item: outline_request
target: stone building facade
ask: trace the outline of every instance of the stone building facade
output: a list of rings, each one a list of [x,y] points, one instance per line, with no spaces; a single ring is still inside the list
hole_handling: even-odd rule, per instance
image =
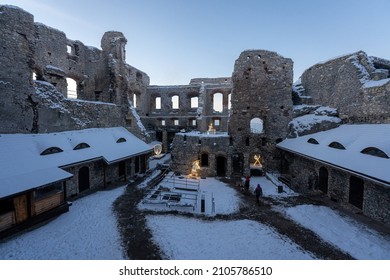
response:
[[[81,41],[68,39],[63,32],[40,23],[34,22],[34,16],[15,6],[0,5],[0,42],[1,46],[0,65],[0,133],[43,133],[106,127],[123,127],[146,142],[157,140],[163,143],[163,150],[172,152],[172,169],[183,174],[191,174],[195,160],[200,162],[199,176],[238,176],[249,175],[256,156],[265,171],[278,171],[290,181],[292,188],[304,192],[316,192],[323,187],[321,179],[326,168],[329,180],[326,195],[334,200],[349,204],[349,184],[363,181],[364,189],[361,210],[368,215],[389,224],[388,207],[380,207],[388,204],[389,182],[376,183],[368,177],[357,176],[331,166],[278,148],[278,144],[288,138],[299,137],[335,128],[343,124],[389,124],[390,61],[380,58],[372,57],[361,51],[314,65],[305,71],[298,82],[293,85],[293,61],[274,52],[262,50],[243,51],[235,62],[232,77],[192,79],[188,85],[161,86],[151,85],[147,74],[125,62],[125,47],[127,40],[121,32],[111,31],[104,34],[101,40],[101,48],[86,46]],[[144,163],[125,162],[125,168],[130,168],[125,174],[135,174]],[[69,182],[69,190],[75,190],[78,173],[83,166],[68,170],[75,176]],[[119,165],[114,164],[108,168],[107,178],[119,175]],[[76,84],[75,93],[77,99],[70,97],[70,80]],[[91,170],[102,168],[97,162],[85,166]],[[101,174],[95,176],[96,184],[102,183]]]
[[[198,78],[191,80],[189,85],[171,86],[149,86],[147,89],[147,99],[140,101],[140,107],[137,106],[137,111],[140,113],[142,122],[151,134],[155,133],[156,139],[162,142],[164,151],[169,148],[176,133],[182,130],[189,130],[206,131],[211,123],[217,131],[222,131],[226,132],[228,128],[230,105],[230,100],[232,88],[231,78]]]
[[[279,158],[276,148],[276,144],[286,137],[288,132],[288,124],[292,119],[292,106],[291,91],[293,79],[293,63],[291,59],[283,57],[274,52],[258,50],[256,51],[243,51],[236,61],[233,74],[232,113],[230,118],[229,133],[232,137],[233,144],[239,159],[243,161],[244,173],[249,174],[250,165],[253,161],[254,155],[260,155],[262,159],[262,163],[265,169],[277,169],[279,166]]]
[[[146,131],[139,121],[139,117],[132,105],[133,95],[144,95],[150,78],[141,71],[125,63],[125,45],[127,40],[122,33],[111,31],[104,34],[101,41],[102,49],[86,46],[81,42],[68,39],[63,32],[34,21],[33,15],[17,7],[4,5],[0,7],[1,16],[0,21],[2,32],[0,36],[0,42],[2,49],[0,60],[2,67],[0,74],[0,115],[2,119],[0,126],[0,133],[32,133],[62,131],[95,127],[102,127],[123,126],[140,137],[146,139]],[[68,98],[68,84],[70,78],[75,82],[77,99]]]

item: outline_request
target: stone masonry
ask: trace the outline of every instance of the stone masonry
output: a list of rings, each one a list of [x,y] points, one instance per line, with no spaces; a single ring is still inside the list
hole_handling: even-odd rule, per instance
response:
[[[147,135],[137,113],[132,106],[133,95],[144,95],[150,78],[139,70],[125,63],[125,54],[124,47],[127,41],[121,32],[106,32],[102,39],[102,50],[86,46],[81,42],[68,39],[64,33],[40,23],[35,23],[32,15],[16,6],[0,6],[0,23],[2,31],[0,37],[1,50],[0,61],[2,68],[0,72],[0,114],[1,118],[0,133],[28,133],[51,132],[94,127],[102,127],[123,126],[144,139]],[[77,85],[77,99],[67,98],[67,78],[73,79]]]
[[[249,168],[255,154],[260,154],[264,165],[265,169],[277,169],[279,165],[279,160],[275,145],[286,137],[288,133],[288,124],[292,118],[292,103],[291,92],[293,76],[293,63],[291,59],[285,58],[273,52],[259,50],[257,51],[246,51],[242,53],[236,61],[232,78],[233,82],[233,87],[231,103],[232,103],[232,111],[229,123],[229,132],[232,137],[235,149],[240,157],[243,161],[244,173],[249,174]],[[251,126],[251,121],[256,118],[261,120],[263,127],[262,131],[255,131]]]

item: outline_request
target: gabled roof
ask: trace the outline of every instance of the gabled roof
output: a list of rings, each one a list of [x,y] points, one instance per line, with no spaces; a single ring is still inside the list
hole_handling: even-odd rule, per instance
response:
[[[281,149],[333,165],[337,167],[367,176],[390,185],[390,159],[362,153],[366,148],[376,148],[390,156],[390,124],[359,124],[355,125],[342,125],[337,128],[321,132],[290,139],[285,139],[276,146]],[[329,146],[332,142],[337,142],[346,148],[344,149],[339,149]],[[319,144],[311,144],[312,140],[308,142],[309,139],[315,139]]]
[[[0,198],[24,191],[70,178],[73,175],[60,168],[86,161],[101,159],[110,164],[141,154],[149,153],[152,149],[150,146],[132,134],[124,128],[120,127],[114,128],[99,128],[43,134],[0,134]],[[60,148],[62,152],[44,155],[40,154],[45,150],[53,147]],[[87,143],[90,147],[74,151],[74,147],[81,143]],[[125,142],[117,143],[118,138],[125,138]]]

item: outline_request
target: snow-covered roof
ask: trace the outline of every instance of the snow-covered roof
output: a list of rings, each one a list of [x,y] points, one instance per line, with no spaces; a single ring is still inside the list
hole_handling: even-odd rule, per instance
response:
[[[0,197],[4,197],[30,189],[49,184],[72,177],[73,175],[61,169],[61,167],[69,166],[81,162],[98,159],[103,159],[107,164],[111,164],[121,160],[151,151],[151,147],[124,128],[120,127],[114,128],[97,128],[73,131],[41,134],[0,134]],[[40,154],[47,149],[53,147],[58,148],[64,152],[42,155]],[[75,147],[82,143],[88,144],[87,148],[74,150]],[[122,137],[123,139],[117,143]]]
[[[286,139],[277,145],[278,148],[330,164],[337,167],[361,174],[376,180],[390,184],[390,158],[379,157],[361,152],[367,148],[374,148],[380,150],[386,155],[390,157],[390,124],[358,124],[356,125],[342,125],[337,128],[325,131],[291,139]],[[333,142],[337,142],[346,148],[342,149],[333,148],[329,146]],[[318,144],[313,144],[309,142],[318,142]]]

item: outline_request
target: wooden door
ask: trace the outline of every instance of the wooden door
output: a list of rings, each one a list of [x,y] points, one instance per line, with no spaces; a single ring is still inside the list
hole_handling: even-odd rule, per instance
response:
[[[27,194],[16,197],[13,199],[15,211],[16,221],[17,224],[24,222],[28,217],[28,207]]]

